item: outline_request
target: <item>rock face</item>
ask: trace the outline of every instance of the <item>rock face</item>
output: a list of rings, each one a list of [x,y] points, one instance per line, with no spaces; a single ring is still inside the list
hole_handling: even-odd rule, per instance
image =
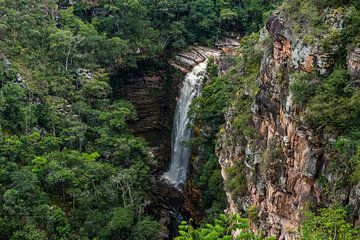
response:
[[[285,25],[279,16],[273,15],[269,19],[266,25],[266,28],[271,35],[274,40],[273,59],[275,63],[275,67],[279,67],[281,64],[285,64],[295,70],[300,70],[311,73],[315,70],[326,77],[334,63],[334,61],[331,56],[331,52],[327,52],[322,49],[321,50],[321,46],[309,44],[305,43],[303,39],[297,37],[296,35],[292,34],[291,30],[287,27]],[[342,28],[341,24],[337,26],[336,31],[340,31]]]
[[[352,50],[348,56],[347,62],[348,66],[348,69],[354,78],[359,79],[360,79],[360,44]]]
[[[218,49],[220,49],[224,52],[228,52],[235,48],[236,48],[240,47],[240,43],[236,40],[232,38],[223,38],[225,39],[221,39],[216,42],[215,45]]]
[[[122,73],[112,76],[112,84],[114,91],[113,97],[128,100],[134,105],[137,113],[137,120],[128,123],[130,127],[137,135],[145,138],[152,148],[154,155],[158,158],[159,162],[157,171],[164,171],[170,158],[172,120],[175,109],[178,86],[183,76],[170,67],[154,71],[150,69],[142,69],[138,71],[136,75]]]
[[[272,39],[271,45],[265,50],[258,79],[260,89],[252,106],[252,118],[253,126],[260,135],[255,139],[245,139],[237,135],[232,123],[234,112],[231,108],[226,114],[226,122],[224,128],[224,132],[220,137],[217,152],[222,169],[222,175],[226,181],[226,169],[240,160],[245,161],[247,181],[247,195],[240,198],[235,198],[227,190],[228,212],[246,212],[252,205],[256,210],[259,218],[252,223],[253,229],[265,231],[267,235],[275,236],[279,239],[299,239],[299,226],[303,216],[302,211],[308,209],[308,205],[319,206],[328,206],[332,203],[349,203],[355,207],[355,214],[359,215],[359,186],[352,188],[341,189],[336,192],[334,198],[330,199],[325,198],[318,180],[320,174],[330,182],[339,176],[332,176],[327,152],[322,144],[325,138],[331,140],[329,136],[322,136],[321,132],[311,129],[303,123],[299,124],[296,119],[299,109],[293,102],[286,83],[280,84],[278,80],[281,76],[285,81],[291,81],[288,73],[295,70],[307,72],[318,71],[322,76],[327,76],[334,65],[334,61],[331,57],[336,48],[328,51],[320,50],[321,46],[307,44],[290,30],[278,14],[269,18],[266,28]],[[359,78],[360,68],[360,51],[359,46],[348,55],[348,67],[354,77]],[[342,29],[341,20],[335,27]]]
[[[215,56],[220,55],[221,51],[204,47],[193,47],[188,50],[189,51],[182,52],[177,54],[174,60],[170,61],[170,65],[184,73],[187,73],[191,71],[193,67],[204,61],[208,58],[212,56]]]

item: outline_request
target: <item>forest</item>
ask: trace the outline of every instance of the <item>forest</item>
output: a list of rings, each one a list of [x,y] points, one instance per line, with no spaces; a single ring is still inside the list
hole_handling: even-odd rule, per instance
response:
[[[163,72],[163,67],[180,52],[195,46],[214,48],[217,41],[229,37],[239,39],[241,47],[230,70],[219,75],[219,67],[215,59],[209,59],[206,81],[200,97],[194,100],[189,113],[195,133],[189,144],[197,160],[191,163],[191,186],[199,195],[196,207],[202,218],[193,225],[190,215],[178,227],[176,239],[279,239],[261,230],[253,231],[255,222],[261,221],[256,208],[250,205],[249,210],[223,214],[228,205],[227,201],[228,193],[235,198],[245,197],[248,183],[245,161],[240,161],[225,170],[228,178],[224,180],[216,151],[227,120],[226,114],[229,109],[234,109],[234,123],[239,143],[260,137],[253,122],[251,108],[261,90],[256,80],[261,67],[264,48],[257,47],[268,18],[276,11],[283,11],[296,34],[305,26],[310,29],[303,37],[309,45],[317,41],[316,35],[330,35],[321,42],[332,50],[333,43],[339,45],[333,55],[335,60],[329,76],[297,71],[284,74],[284,79],[295,79],[286,87],[291,92],[297,109],[297,124],[306,124],[312,129],[321,129],[321,136],[333,136],[332,144],[320,143],[335,161],[336,171],[344,171],[334,184],[317,172],[316,181],[321,185],[326,199],[336,199],[332,196],[338,189],[358,186],[360,181],[360,103],[359,76],[353,77],[346,66],[348,52],[360,44],[360,5],[358,0],[318,0],[314,1],[276,0],[0,0],[0,240],[97,240],[120,239],[142,240],[161,239],[158,233],[167,228],[154,212],[159,202],[158,183],[160,160],[152,151],[152,144],[132,128],[134,121],[142,122],[133,103],[113,93],[119,83],[116,77],[124,73],[136,74],[146,66],[154,73]],[[350,206],[349,201],[331,200],[329,205],[310,206],[303,213],[298,239],[360,239],[358,206]],[[339,34],[328,29],[318,13],[322,9],[336,9],[344,14],[344,30]],[[270,159],[280,159],[283,154],[267,149],[261,154],[267,166],[274,166]],[[249,89],[254,95],[240,96]]]

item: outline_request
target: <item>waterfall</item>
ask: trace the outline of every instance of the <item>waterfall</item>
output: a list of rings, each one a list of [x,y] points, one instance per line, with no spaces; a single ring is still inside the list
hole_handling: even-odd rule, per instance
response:
[[[184,82],[180,92],[180,96],[177,103],[173,124],[171,148],[171,160],[170,169],[162,176],[166,181],[178,188],[186,181],[188,169],[188,161],[191,154],[190,148],[186,143],[191,139],[192,133],[192,129],[188,126],[190,121],[188,114],[192,100],[200,94],[202,82],[205,76],[208,61],[207,60],[194,67],[192,71],[185,76]]]

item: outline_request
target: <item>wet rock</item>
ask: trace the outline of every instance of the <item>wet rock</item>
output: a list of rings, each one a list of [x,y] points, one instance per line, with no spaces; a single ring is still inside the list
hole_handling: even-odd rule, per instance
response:
[[[216,57],[220,56],[221,52],[220,50],[212,49],[204,47],[194,47],[190,48],[190,50],[184,52],[178,53],[174,60],[170,61],[170,65],[184,73],[187,73],[191,71],[194,66],[206,60],[207,58],[212,57]]]

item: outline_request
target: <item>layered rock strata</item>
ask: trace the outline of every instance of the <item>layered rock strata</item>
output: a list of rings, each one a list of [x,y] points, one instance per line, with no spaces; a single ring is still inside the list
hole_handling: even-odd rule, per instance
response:
[[[234,107],[227,112],[224,132],[220,137],[217,152],[222,169],[222,176],[227,180],[226,169],[240,161],[244,161],[247,181],[247,194],[242,197],[233,197],[231,193],[227,190],[228,212],[246,212],[251,208],[256,210],[257,219],[253,219],[252,227],[256,232],[260,230],[279,239],[299,239],[299,227],[303,217],[303,211],[308,209],[309,205],[326,207],[333,203],[347,203],[354,207],[354,213],[359,216],[360,196],[359,186],[350,187],[338,190],[332,200],[323,196],[323,190],[318,181],[320,175],[324,177],[330,182],[334,181],[340,177],[341,173],[334,174],[330,169],[329,155],[323,145],[324,140],[331,141],[331,136],[324,136],[319,130],[310,128],[303,122],[298,120],[298,114],[301,109],[294,104],[291,94],[288,89],[288,83],[292,80],[289,72],[300,71],[311,73],[315,71],[326,77],[334,66],[335,61],[333,57],[336,47],[326,51],[318,45],[306,44],[302,38],[292,32],[278,14],[277,14],[270,17],[266,25],[266,29],[272,40],[271,45],[264,48],[264,53],[259,74],[256,80],[259,84],[259,90],[252,105],[252,119],[253,127],[259,135],[256,139],[244,139],[243,135],[239,137],[233,124],[234,114]],[[354,77],[359,79],[359,48],[357,47],[347,56],[348,68]],[[342,22],[340,17],[337,22],[331,18],[333,26],[341,32]],[[269,153],[274,153],[274,159],[269,158]]]

